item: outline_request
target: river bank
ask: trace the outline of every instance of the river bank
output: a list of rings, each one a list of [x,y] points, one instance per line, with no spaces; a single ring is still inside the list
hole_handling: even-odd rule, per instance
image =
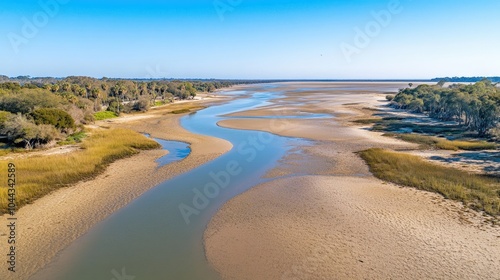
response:
[[[84,235],[58,254],[46,268],[34,275],[31,279],[98,279],[114,277],[121,271],[126,271],[128,275],[143,279],[220,279],[218,274],[212,269],[206,259],[203,244],[203,234],[209,221],[220,207],[231,198],[264,181],[263,176],[295,145],[303,141],[273,135],[269,133],[228,129],[218,126],[217,122],[225,119],[227,114],[264,105],[281,95],[267,91],[275,85],[252,86],[256,90],[233,89],[226,95],[234,97],[231,101],[218,104],[185,116],[181,118],[182,127],[189,131],[230,141],[234,148],[222,156],[189,172],[163,182],[156,187],[150,190],[91,229]],[[168,123],[156,123],[152,125],[163,127]]]
[[[180,124],[181,115],[176,115],[168,113],[170,107],[166,106],[144,114],[97,122],[93,127],[98,129],[102,127],[111,128],[127,128],[143,133],[147,133],[156,138],[186,142],[191,144],[191,154],[184,160],[158,168],[155,160],[164,155],[167,151],[160,150],[144,151],[132,157],[114,162],[105,171],[93,180],[82,182],[67,188],[60,189],[20,209],[16,216],[19,226],[17,230],[16,249],[18,266],[16,272],[12,273],[4,269],[0,270],[0,279],[27,279],[37,271],[44,267],[62,250],[94,226],[147,191],[162,182],[192,169],[218,157],[231,149],[232,145],[228,142],[217,138],[193,134],[182,128]],[[0,244],[7,244],[7,235],[3,226],[0,235]],[[215,100],[191,102],[197,105],[207,106]],[[7,224],[7,216],[5,215],[0,218],[0,224]]]
[[[402,150],[417,149],[415,145],[352,125],[352,120],[365,117],[367,108],[375,108],[384,102],[388,87],[395,89],[406,86],[402,84],[349,85],[316,83],[282,85],[280,89],[286,96],[265,107],[232,115],[234,119],[220,121],[219,125],[232,128],[268,131],[279,135],[316,140],[315,144],[284,158],[279,166],[266,174],[271,181],[256,187],[226,203],[212,219],[204,235],[207,258],[223,279],[381,279],[393,278],[416,279],[470,278],[495,279],[500,273],[500,229],[485,223],[482,214],[464,208],[462,204],[444,199],[439,195],[385,183],[373,177],[364,162],[355,152],[375,147]],[[334,116],[334,120],[267,119],[261,117],[304,113],[328,113]]]

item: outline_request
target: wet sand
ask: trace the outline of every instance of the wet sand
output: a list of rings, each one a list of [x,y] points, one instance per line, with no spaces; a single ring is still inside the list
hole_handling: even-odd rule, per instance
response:
[[[282,160],[281,164],[266,175],[273,180],[254,188],[226,203],[212,219],[205,233],[204,239],[207,258],[223,279],[497,279],[500,272],[500,228],[486,224],[481,214],[466,209],[459,203],[443,199],[439,195],[385,183],[373,177],[364,163],[354,152],[374,147],[408,150],[415,149],[416,145],[385,137],[352,124],[351,120],[364,117],[368,108],[377,108],[385,103],[385,86],[373,85],[373,91],[362,88],[355,90],[333,90],[338,84],[331,86],[322,83],[285,85],[274,90],[290,92],[270,106],[232,115],[236,118],[218,123],[225,127],[269,131],[280,135],[315,140],[314,145],[303,148],[300,152],[292,153]],[[333,117],[326,119],[263,119],[259,116],[285,116],[294,113],[298,115],[304,112],[315,113],[329,113]],[[254,117],[253,119],[237,119],[237,116]],[[307,86],[307,94],[297,90]]]
[[[58,190],[20,209],[17,213],[17,270],[15,274],[8,272],[6,268],[0,270],[0,279],[27,279],[50,262],[56,254],[86,232],[92,227],[148,190],[168,179],[192,169],[218,157],[231,149],[233,145],[227,141],[211,137],[193,134],[182,128],[179,123],[180,115],[174,115],[166,113],[165,109],[153,110],[148,113],[105,121],[98,122],[93,127],[120,127],[129,128],[142,133],[149,133],[153,137],[190,143],[192,152],[186,159],[158,168],[155,160],[167,153],[161,150],[144,151],[132,157],[114,162],[105,171],[96,178],[86,182],[82,182],[70,187]],[[0,233],[0,244],[7,244],[6,227],[2,226]],[[7,215],[0,217],[0,224],[7,225]],[[205,102],[196,102],[201,105]]]

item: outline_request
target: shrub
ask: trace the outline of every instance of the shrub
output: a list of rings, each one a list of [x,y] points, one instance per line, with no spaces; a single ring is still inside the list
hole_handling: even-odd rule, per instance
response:
[[[0,111],[0,129],[6,121],[13,117],[13,114],[9,113],[11,112],[4,111]]]
[[[2,89],[6,89],[10,91],[17,91],[21,90],[21,85],[19,83],[15,82],[2,82],[4,83],[0,83],[0,88]]]
[[[29,149],[35,148],[46,144],[54,140],[59,137],[59,133],[55,127],[51,125],[44,124],[38,125],[30,121],[21,115],[16,115],[5,122],[0,132],[8,137],[9,142],[13,143],[17,145],[22,145],[24,148]]]
[[[22,92],[14,94],[9,94],[0,98],[0,110],[7,111],[16,114],[16,113],[27,114],[31,113],[35,108],[59,108],[63,105],[68,103],[64,99],[57,95],[45,91],[41,89],[23,89]]]
[[[83,120],[84,124],[89,124],[94,123],[95,119],[93,114],[91,113],[86,113]]]
[[[33,117],[35,124],[40,125],[42,124],[51,125],[62,131],[66,131],[66,132],[70,130],[75,129],[75,122],[73,118],[66,112],[62,110],[54,108],[44,108],[40,109],[35,109],[31,115]]]
[[[65,141],[62,141],[57,144],[61,145],[65,145],[72,144],[81,143],[83,139],[87,137],[87,136],[86,132],[82,130],[82,131],[72,134],[67,137]]]
[[[135,104],[129,103],[128,103],[124,105],[122,111],[124,113],[131,113],[134,109]]]
[[[107,109],[109,111],[116,113],[118,115],[123,111],[124,105],[117,101],[112,101],[109,105]]]
[[[145,112],[149,110],[151,105],[149,99],[145,98],[141,98],[136,102],[135,102],[134,106],[134,110],[141,111],[141,112]]]

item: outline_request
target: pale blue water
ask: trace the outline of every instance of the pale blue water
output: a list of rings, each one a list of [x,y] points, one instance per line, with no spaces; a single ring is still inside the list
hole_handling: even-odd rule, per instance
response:
[[[230,152],[206,164],[166,182],[149,191],[93,228],[61,253],[48,268],[34,276],[33,279],[70,280],[125,279],[145,280],[154,279],[219,279],[206,260],[202,241],[203,233],[210,219],[223,204],[233,197],[264,181],[261,177],[269,170],[295,145],[300,144],[301,140],[277,136],[263,132],[236,130],[219,127],[216,122],[228,118],[220,116],[269,104],[269,100],[280,97],[280,93],[247,93],[239,91],[238,95],[248,95],[247,98],[237,99],[224,105],[214,106],[184,117],[181,122],[183,127],[195,133],[209,135],[225,139],[231,142],[234,147]],[[142,174],[130,174],[137,177]]]
[[[225,115],[270,104],[270,100],[283,97],[279,92],[269,92],[265,90],[277,89],[277,85],[253,85],[256,92],[238,91],[226,93],[239,97],[226,104],[214,106],[182,118],[182,126],[195,133],[209,135],[230,141],[234,147],[230,152],[206,164],[161,184],[140,197],[96,226],[66,249],[44,270],[35,275],[32,279],[69,280],[110,280],[199,279],[215,280],[220,278],[206,261],[202,240],[204,231],[211,218],[222,205],[230,199],[256,185],[265,181],[262,176],[297,145],[303,145],[306,141],[278,136],[263,132],[227,129],[218,126],[216,122],[230,118]],[[373,87],[368,84],[341,87],[325,84],[325,88],[334,89],[339,92],[359,90],[378,92],[396,92],[399,85],[387,85],[387,87]],[[286,117],[278,111],[275,116],[257,117],[275,119],[277,126]],[[298,118],[327,118],[327,115],[302,114]],[[178,160],[186,153],[186,149],[181,155],[175,154]],[[131,176],[141,176],[141,174],[131,174]],[[317,92],[321,89],[311,88]],[[310,90],[303,88],[297,91]]]
[[[240,119],[317,119],[332,118],[332,115],[326,114],[318,114],[302,112],[297,113],[299,114],[293,115],[285,115],[265,116],[231,116],[227,118]]]
[[[175,141],[169,141],[155,138],[154,140],[158,142],[162,147],[165,151],[166,150],[170,152],[168,154],[156,160],[159,168],[163,166],[174,162],[179,161],[187,157],[191,152],[190,145],[187,143]]]

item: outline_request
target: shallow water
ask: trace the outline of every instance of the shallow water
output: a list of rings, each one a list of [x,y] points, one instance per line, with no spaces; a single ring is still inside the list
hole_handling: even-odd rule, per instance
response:
[[[333,116],[329,114],[319,114],[303,112],[299,112],[295,115],[280,115],[266,116],[268,115],[262,116],[230,116],[227,118],[238,119],[321,119],[332,118]]]
[[[167,155],[163,156],[156,160],[158,167],[161,167],[168,164],[184,159],[191,153],[191,149],[189,144],[187,143],[175,141],[169,141],[155,138],[154,140],[160,144],[165,151],[166,149],[169,153]]]
[[[223,105],[211,107],[185,117],[181,121],[183,127],[195,133],[209,135],[225,139],[231,142],[234,146],[232,150],[219,158],[182,175],[161,184],[143,195],[96,226],[66,249],[43,271],[37,274],[33,279],[117,279],[219,279],[217,274],[206,261],[202,240],[204,231],[211,218],[222,205],[231,198],[264,181],[261,177],[269,170],[294,146],[302,143],[302,140],[276,136],[270,133],[222,128],[216,122],[228,118],[220,116],[269,104],[269,100],[280,97],[280,93],[273,92],[245,93],[239,91],[238,95],[247,94],[248,98],[240,98]],[[135,177],[141,174],[130,174]]]

